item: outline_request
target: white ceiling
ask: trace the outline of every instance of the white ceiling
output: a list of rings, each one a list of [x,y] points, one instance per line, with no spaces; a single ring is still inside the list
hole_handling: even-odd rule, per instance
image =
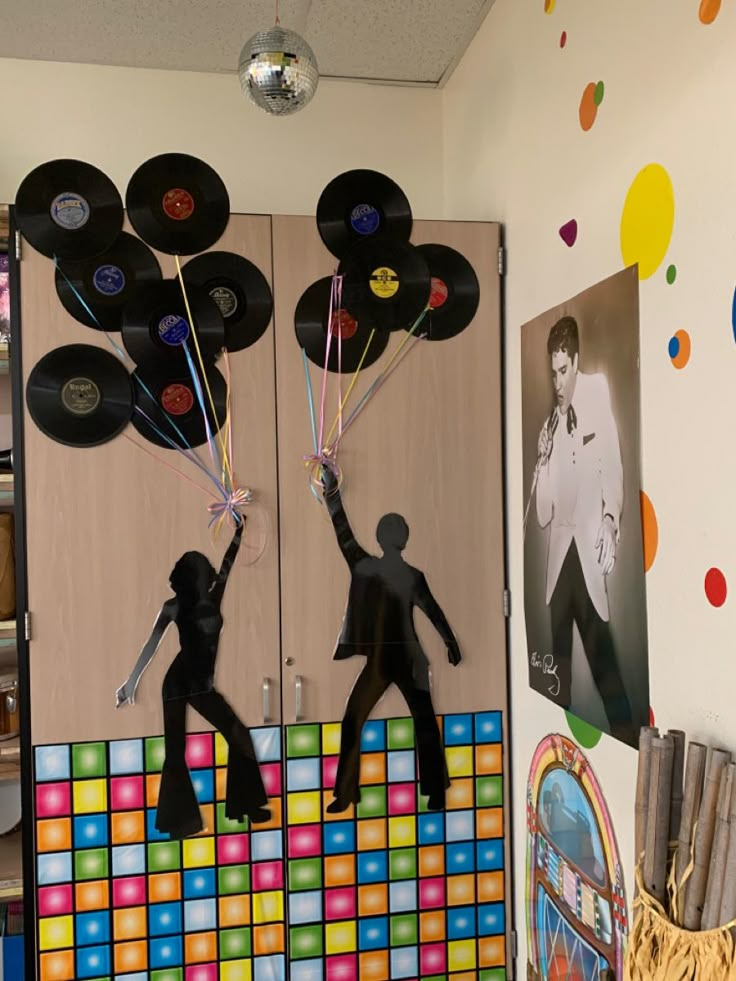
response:
[[[242,45],[251,34],[274,25],[274,0],[17,0],[0,2],[0,57],[209,72],[231,72],[235,70]],[[323,77],[435,85],[446,80],[491,7],[494,0],[279,0],[281,24],[303,34],[314,50]]]

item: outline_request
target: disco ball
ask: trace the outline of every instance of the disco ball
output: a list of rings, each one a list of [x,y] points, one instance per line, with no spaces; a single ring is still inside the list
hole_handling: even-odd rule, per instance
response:
[[[318,85],[319,73],[315,56],[307,42],[296,33],[276,25],[270,30],[256,33],[245,44],[240,55],[238,72],[242,89],[255,103],[258,107],[273,115],[286,115],[298,111],[310,102]]]

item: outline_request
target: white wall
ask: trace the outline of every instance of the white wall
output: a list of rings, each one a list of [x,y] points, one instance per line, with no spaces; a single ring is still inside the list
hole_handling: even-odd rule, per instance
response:
[[[507,280],[508,476],[512,610],[512,677],[516,843],[517,923],[520,934],[520,976],[525,976],[526,949],[523,910],[525,838],[525,786],[533,749],[548,731],[570,734],[562,711],[528,688],[523,609],[520,358],[520,324],[624,267],[619,242],[621,210],[629,185],[640,168],[653,161],[664,165],[673,179],[676,207],[674,233],[662,267],[640,285],[643,486],[653,502],[659,521],[659,551],[647,579],[650,650],[651,702],[659,728],[683,728],[692,737],[736,749],[736,718],[732,706],[736,601],[715,610],[706,600],[703,585],[706,570],[718,565],[736,590],[733,428],[736,417],[736,347],[730,321],[736,276],[736,181],[733,162],[736,142],[729,109],[736,103],[736,8],[728,3],[709,27],[698,21],[699,0],[619,0],[615,3],[559,0],[546,15],[543,0],[498,0],[444,93],[446,216],[453,219],[499,219],[506,223],[510,266]],[[606,736],[587,754],[607,796],[624,862],[628,898],[633,894],[633,800],[636,754]],[[605,82],[605,97],[592,130],[582,132],[577,107],[586,83]],[[689,366],[678,372],[668,359],[668,339],[681,327],[690,333],[693,349]],[[579,222],[579,240],[569,249],[558,236],[558,228],[571,217]],[[667,285],[664,271],[670,262],[678,268],[676,283]],[[558,45],[562,30],[569,36],[564,50]]]
[[[123,192],[134,169],[150,156],[169,151],[189,152],[204,159],[218,171],[229,191],[233,212],[313,214],[322,188],[332,177],[351,167],[377,168],[390,174],[406,189],[417,217],[436,218],[442,216],[442,152],[437,130],[438,93],[434,91],[322,81],[313,103],[291,118],[273,118],[256,109],[241,93],[237,76],[0,59],[1,122],[0,127],[0,201],[13,201],[18,184],[29,170],[47,159],[66,156],[84,159],[102,168]]]

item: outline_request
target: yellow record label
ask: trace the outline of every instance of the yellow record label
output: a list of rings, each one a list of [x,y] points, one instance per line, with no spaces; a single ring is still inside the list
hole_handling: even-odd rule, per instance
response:
[[[389,267],[379,267],[372,272],[369,283],[372,291],[378,298],[385,299],[393,297],[397,292],[399,288],[399,279],[397,273]]]

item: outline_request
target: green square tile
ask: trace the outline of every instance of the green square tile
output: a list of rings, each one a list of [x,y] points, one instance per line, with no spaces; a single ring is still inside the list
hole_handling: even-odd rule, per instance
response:
[[[479,981],[507,981],[507,975],[504,967],[482,970],[479,975]]]
[[[229,895],[240,894],[250,892],[250,867],[246,865],[235,865],[231,866],[218,867],[218,891],[220,895]]]
[[[107,878],[109,874],[109,859],[107,849],[101,848],[97,849],[86,849],[74,852],[75,880],[90,880]]]
[[[319,857],[307,859],[289,860],[288,865],[288,881],[289,887],[292,891],[315,890],[322,887],[322,863]]]
[[[180,846],[178,841],[151,842],[148,846],[148,869],[149,873],[161,872],[169,870],[177,870],[181,867]]]
[[[298,959],[319,957],[323,955],[322,925],[314,925],[313,926],[295,927],[290,928],[290,954],[294,960]]]
[[[399,880],[417,878],[417,855],[415,847],[405,849],[395,849],[389,851],[389,871],[391,880]]]
[[[145,766],[147,772],[158,772],[162,770],[165,756],[164,737],[150,737],[145,740]]]
[[[150,976],[151,981],[183,981],[183,968],[169,968],[165,969],[151,971]]]
[[[219,930],[219,944],[220,958],[223,960],[251,957],[251,930],[247,928]]]
[[[408,719],[399,719],[389,720],[387,724],[387,745],[389,750],[406,749],[413,748],[415,744],[413,720]]]
[[[247,830],[248,823],[246,817],[241,821],[232,820],[227,817],[225,812],[226,808],[225,802],[221,802],[216,805],[216,823],[217,833],[221,834],[226,833],[241,833]]]
[[[476,807],[497,807],[503,805],[503,776],[487,776],[476,778]]]
[[[423,795],[419,789],[419,787],[417,784],[417,813],[423,814],[424,813],[429,813],[428,803],[429,799],[428,795]]]
[[[447,975],[434,975],[422,980],[425,981],[447,981]]]
[[[392,947],[410,945],[416,945],[418,941],[418,923],[416,914],[405,914],[390,917],[390,943]]]
[[[316,725],[287,726],[286,736],[287,758],[318,757],[321,749],[320,738],[320,727]]]
[[[107,775],[107,768],[106,744],[102,742],[78,744],[72,746],[72,771],[74,779],[100,777]]]
[[[361,799],[357,809],[357,814],[358,818],[364,818],[385,817],[387,813],[387,794],[385,785],[375,785],[361,787]]]

